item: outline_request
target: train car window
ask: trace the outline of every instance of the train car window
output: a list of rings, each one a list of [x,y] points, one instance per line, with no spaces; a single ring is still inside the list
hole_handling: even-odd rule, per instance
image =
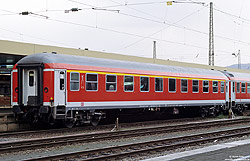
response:
[[[225,87],[225,82],[223,81],[221,81],[221,93],[224,93]]]
[[[240,93],[240,82],[237,82],[237,88],[236,86],[237,90],[237,93]]]
[[[126,92],[130,92],[134,90],[134,77],[132,76],[124,76],[124,91]]]
[[[117,85],[117,79],[116,75],[106,75],[106,91],[116,91]]]
[[[176,79],[170,78],[169,79],[169,92],[176,92]]]
[[[193,93],[198,93],[199,91],[199,81],[197,80],[192,80],[192,89]]]
[[[70,90],[73,91],[79,91],[79,83],[80,85],[79,81],[79,77],[80,79],[79,74],[80,73],[72,72],[70,74]]]
[[[140,77],[140,91],[147,92],[149,91],[149,77]]]
[[[246,92],[246,86],[245,82],[241,82],[241,92],[244,93]]]
[[[218,81],[213,81],[212,83],[213,89],[213,93],[218,93]]]
[[[205,80],[203,80],[203,93],[208,93],[209,91],[209,81]]]
[[[89,91],[97,91],[98,89],[98,75],[96,74],[86,74],[86,90]]]
[[[181,92],[185,93],[188,92],[188,80],[186,79],[181,79]]]
[[[29,86],[34,86],[34,71],[29,71]]]
[[[64,76],[64,72],[60,72],[60,90],[64,90],[65,88],[65,81],[63,80],[65,80]]]
[[[247,83],[247,93],[250,93],[250,83]]]
[[[163,92],[163,78],[155,78],[155,91],[158,92]]]

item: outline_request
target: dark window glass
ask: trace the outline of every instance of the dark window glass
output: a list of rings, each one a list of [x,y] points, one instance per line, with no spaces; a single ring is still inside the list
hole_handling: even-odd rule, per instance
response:
[[[34,71],[29,71],[29,86],[34,86]]]
[[[247,93],[250,93],[250,83],[247,83]]]
[[[235,92],[235,82],[233,82],[233,92]]]
[[[78,91],[79,89],[79,73],[71,73],[70,78],[70,90],[73,91]]]
[[[134,79],[133,78],[135,77],[131,76],[124,76],[124,91],[133,91],[134,89]]]
[[[60,79],[60,90],[64,90],[64,79]]]
[[[221,81],[221,93],[224,93],[225,87],[225,82],[223,81]]]
[[[192,89],[194,93],[198,93],[199,91],[199,81],[197,80],[192,80]]]
[[[87,80],[88,82],[93,81],[97,81],[97,74],[87,74]]]
[[[98,75],[96,74],[86,74],[86,90],[91,91],[97,91],[98,87],[97,89],[98,85]]]
[[[209,91],[209,81],[204,80],[203,83],[203,91],[204,93],[208,93]]]
[[[140,77],[140,90],[143,91],[149,91],[149,78],[147,77]]]
[[[246,91],[246,86],[245,82],[241,82],[241,89],[242,93],[245,93]]]
[[[60,90],[64,90],[65,88],[65,83],[64,78],[65,80],[64,76],[64,72],[60,72]]]
[[[79,73],[71,73],[71,80],[74,81],[79,81]]]
[[[213,85],[213,92],[216,93],[218,92],[218,81],[214,81],[211,83],[213,83],[212,87]]]
[[[116,91],[116,83],[117,85],[116,79],[116,75],[106,75],[106,90],[109,91]]]
[[[176,90],[176,79],[169,78],[169,92],[175,92]]]
[[[240,82],[237,82],[237,88],[236,86],[237,90],[237,93],[240,93]]]
[[[164,91],[163,90],[163,78],[155,78],[155,91],[160,92]]]
[[[181,92],[188,92],[188,80],[184,79],[181,79]]]

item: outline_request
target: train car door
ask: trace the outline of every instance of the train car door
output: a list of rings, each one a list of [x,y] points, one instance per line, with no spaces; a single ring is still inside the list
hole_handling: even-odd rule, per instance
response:
[[[64,69],[56,69],[55,72],[55,80],[54,82],[55,92],[54,105],[57,106],[66,105],[66,79],[67,81],[66,76],[66,70]]]
[[[236,100],[235,95],[235,81],[231,81],[231,100],[232,106],[235,106],[235,98]]]
[[[24,69],[22,75],[23,73],[23,101],[22,103],[27,106],[28,105],[36,105],[37,103],[37,92],[38,88],[37,77],[37,70],[35,69]]]
[[[226,81],[226,100],[228,106],[229,104],[229,81]]]

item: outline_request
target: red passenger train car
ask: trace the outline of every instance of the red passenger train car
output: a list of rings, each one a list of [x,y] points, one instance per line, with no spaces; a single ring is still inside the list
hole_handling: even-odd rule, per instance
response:
[[[114,111],[124,111],[128,110],[133,111],[172,111],[172,113],[179,114],[184,109],[194,109],[203,116],[216,114],[222,110],[226,111],[231,107],[242,112],[250,102],[250,74],[242,73],[231,73],[224,71],[220,71],[196,68],[142,63],[103,59],[80,56],[73,56],[49,53],[40,53],[27,56],[20,60],[13,69],[12,74],[12,96],[11,100],[14,113],[27,119],[31,122],[45,122],[52,123],[58,120],[64,121],[67,126],[72,126],[77,123],[91,123],[96,126],[101,118],[105,117],[106,113]]]

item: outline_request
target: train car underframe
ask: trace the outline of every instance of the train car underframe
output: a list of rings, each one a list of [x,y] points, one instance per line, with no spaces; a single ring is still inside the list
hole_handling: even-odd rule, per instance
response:
[[[136,116],[143,115],[151,116],[153,114],[158,114],[158,119],[162,119],[164,113],[164,118],[169,116],[190,117],[191,114],[197,114],[194,116],[207,117],[214,117],[220,114],[227,114],[231,106],[221,105],[216,105],[214,106],[197,106],[165,107],[156,107],[140,108],[122,109],[90,110],[82,110],[78,108],[68,108],[64,106],[14,106],[13,109],[17,119],[32,124],[46,123],[52,125],[56,123],[64,124],[65,126],[70,128],[76,125],[78,126],[82,126],[85,124],[90,124],[94,126],[97,126],[101,120],[107,117],[109,119],[114,119],[123,115],[128,115],[132,116],[132,115]],[[233,112],[238,115],[242,115],[242,113],[250,106],[245,104],[236,104],[232,108]]]
[[[228,108],[224,106],[207,106],[197,107],[199,106],[194,107],[190,106],[186,107],[171,107],[163,108],[155,107],[136,109],[123,109],[101,110],[68,110],[67,112],[65,106],[50,107],[50,106],[35,107],[27,106],[23,107],[15,106],[13,110],[18,120],[22,120],[24,122],[28,122],[33,125],[41,123],[46,123],[52,125],[56,123],[61,123],[65,124],[65,126],[70,128],[76,125],[81,126],[85,124],[92,124],[93,126],[97,126],[101,119],[106,119],[106,114],[110,115],[107,118],[109,119],[115,118],[125,114],[130,115],[144,115],[159,114],[160,117],[162,114],[166,114],[167,117],[172,115],[176,116],[185,117],[189,116],[192,114],[197,114],[194,116],[209,117],[213,117],[218,115],[221,113],[228,114]],[[247,107],[239,104],[235,106],[233,111],[239,115],[243,114],[242,113]]]
[[[54,125],[56,123],[61,123],[65,124],[66,127],[72,127],[75,125],[91,124],[96,127],[101,119],[105,118],[105,113],[101,111],[95,110],[89,110],[83,111],[85,110],[70,110],[66,111],[66,107],[64,106],[58,106],[54,107],[48,106],[40,106],[42,107],[34,106],[13,106],[13,111],[17,120],[24,122],[27,122],[33,125],[39,124],[42,123],[46,123],[50,125]]]

